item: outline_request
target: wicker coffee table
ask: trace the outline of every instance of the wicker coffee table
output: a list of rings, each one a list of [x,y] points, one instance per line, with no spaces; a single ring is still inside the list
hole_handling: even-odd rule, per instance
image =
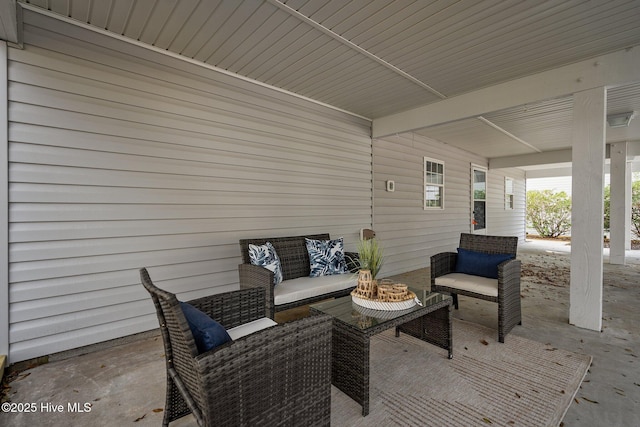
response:
[[[411,289],[422,302],[422,306],[418,305],[401,311],[381,311],[368,309],[354,304],[350,296],[344,297],[310,306],[311,315],[323,313],[333,316],[332,355],[332,383],[350,397],[362,406],[362,415],[367,416],[369,408],[370,337],[383,331],[395,327],[397,336],[402,332],[448,350],[448,357],[452,359],[452,333],[451,312],[452,300],[450,296],[425,290]]]

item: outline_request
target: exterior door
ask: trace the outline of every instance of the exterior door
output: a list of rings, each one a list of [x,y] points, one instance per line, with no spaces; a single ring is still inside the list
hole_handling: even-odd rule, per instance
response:
[[[471,170],[471,180],[472,184],[471,199],[471,205],[472,209],[471,218],[471,233],[478,234],[486,234],[486,217],[487,195],[487,169],[483,167],[475,165],[472,165]]]

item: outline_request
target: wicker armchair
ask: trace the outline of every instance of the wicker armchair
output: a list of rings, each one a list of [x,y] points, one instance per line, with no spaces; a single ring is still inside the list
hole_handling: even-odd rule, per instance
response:
[[[256,332],[215,348],[199,355],[191,330],[175,295],[158,288],[153,284],[147,271],[144,267],[140,272],[142,283],[150,294],[155,305],[165,348],[167,379],[167,391],[163,426],[192,412],[199,426],[309,425],[321,426],[330,425],[331,383],[331,335],[332,325],[330,316],[315,316],[276,326]],[[216,294],[187,302],[212,317],[228,329],[265,317],[265,290],[256,288]]]
[[[431,287],[432,291],[448,293],[452,295],[455,309],[458,309],[458,294],[490,301],[498,303],[498,339],[502,344],[506,335],[517,325],[521,324],[520,278],[521,274],[521,261],[514,258],[498,265],[497,296],[467,290],[440,284],[438,278],[456,271],[457,253],[445,252],[431,256]],[[511,254],[515,258],[517,251],[518,238],[505,236],[490,236],[461,233],[459,248],[489,254]]]

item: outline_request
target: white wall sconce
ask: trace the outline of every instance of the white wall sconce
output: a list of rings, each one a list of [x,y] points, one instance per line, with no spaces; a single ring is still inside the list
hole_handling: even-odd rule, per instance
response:
[[[386,191],[390,192],[394,192],[395,190],[395,182],[392,180],[387,180],[386,183]]]
[[[623,127],[627,127],[630,121],[635,117],[635,111],[627,112],[607,115],[607,121],[608,125],[612,128]]]

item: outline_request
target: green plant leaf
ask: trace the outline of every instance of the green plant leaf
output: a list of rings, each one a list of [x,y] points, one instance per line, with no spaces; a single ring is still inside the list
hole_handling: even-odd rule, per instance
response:
[[[384,258],[383,251],[377,240],[373,238],[374,239],[362,240],[358,243],[359,269],[367,269],[371,271],[372,277],[375,279],[383,263]]]

